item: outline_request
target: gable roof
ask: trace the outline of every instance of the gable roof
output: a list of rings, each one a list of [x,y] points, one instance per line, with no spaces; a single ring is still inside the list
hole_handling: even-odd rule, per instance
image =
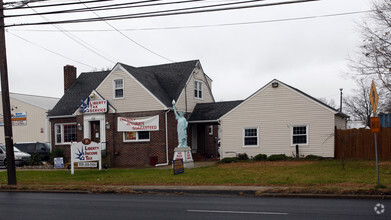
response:
[[[210,103],[198,103],[195,107],[192,114],[190,115],[189,119],[189,123],[193,123],[203,121],[216,121],[221,117],[234,108],[244,101],[242,100],[239,100],[235,101],[218,102]]]
[[[180,62],[175,63],[158,65],[152,66],[141,67],[137,68],[122,64],[121,65],[131,74],[144,86],[157,98],[166,106],[171,106],[172,100],[177,100],[186,84],[194,69],[199,61],[197,60],[190,61]]]
[[[9,92],[10,98],[15,99],[28,104],[45,110],[49,110],[53,108],[59,100],[59,98],[42,96],[32,95],[16,93],[10,93]],[[1,91],[0,93],[1,95]]]
[[[257,94],[273,83],[276,82],[285,86],[300,94],[318,104],[329,110],[335,114],[343,118],[347,118],[351,117],[341,112],[317,99],[298,89],[280,81],[276,79],[274,79],[262,87],[258,90],[243,101],[243,103],[250,99]],[[234,110],[234,109],[240,105],[238,105],[228,112],[225,115]],[[223,114],[222,118],[224,116]]]
[[[66,92],[54,107],[49,113],[48,116],[68,116],[73,114],[79,107],[81,103],[81,100],[85,100],[88,96],[106,77],[111,71],[101,71],[99,72],[94,72],[82,73],[76,80],[72,85]]]
[[[197,60],[188,61],[166,64],[141,67],[133,67],[125,64],[117,63],[122,67],[138,81],[159,100],[166,106],[171,106],[172,100],[177,100],[196,66],[200,62]],[[50,111],[49,116],[71,116],[78,109],[81,103],[81,100],[85,100],[89,94],[101,84],[105,78],[109,75],[111,71],[103,71],[97,72],[82,73],[76,80],[60,100],[54,108]]]

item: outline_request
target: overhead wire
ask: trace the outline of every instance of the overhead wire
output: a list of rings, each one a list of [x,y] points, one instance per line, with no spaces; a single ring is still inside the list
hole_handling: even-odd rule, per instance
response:
[[[13,33],[11,33],[7,31],[7,33],[12,35],[20,39],[36,46],[49,52],[59,56],[67,59],[80,64],[91,68],[95,68],[92,66],[87,64],[73,59],[61,54],[51,50],[36,43],[32,42],[32,41],[19,36]]]
[[[119,31],[152,31],[159,30],[182,29],[205,28],[218,27],[231,26],[248,25],[266,23],[282,22],[289,21],[304,20],[320,18],[340,16],[372,12],[375,10],[365,10],[361,11],[345,12],[340,13],[336,13],[320,15],[307,16],[290,18],[285,18],[265,20],[253,21],[242,22],[226,23],[215,24],[205,25],[201,25],[179,26],[156,27],[144,28],[137,28],[119,29]],[[56,32],[55,30],[23,29],[9,29],[9,31],[16,31],[37,32]],[[82,30],[68,30],[66,31],[73,32],[110,32],[115,30],[102,29]]]
[[[40,8],[53,7],[66,6],[70,5],[81,4],[78,2],[70,2],[66,3],[53,4],[41,5],[31,6],[29,7],[36,8]],[[21,3],[25,6],[26,5],[22,3],[33,3],[44,1],[50,1],[48,0],[37,0],[33,2],[31,1],[23,1],[8,3],[4,3],[4,5],[11,5],[19,3]],[[87,2],[90,3],[96,3],[101,2],[112,1],[114,0],[91,0]],[[15,7],[11,7],[9,8],[4,8],[4,10],[13,10],[26,9],[28,8]]]
[[[171,62],[175,62],[175,61],[164,56],[144,46],[136,41],[125,34],[123,33],[114,26],[107,21],[103,19],[102,19],[103,21],[117,32],[133,43],[144,49],[149,52],[159,57]],[[91,10],[97,17],[101,18],[95,11]],[[83,5],[87,8],[90,8],[85,4]],[[81,0],[78,1],[82,2]]]
[[[243,9],[273,6],[291,4],[303,3],[317,1],[321,0],[297,0],[295,1],[289,1],[273,3],[261,4],[247,5],[230,7],[220,8],[204,9],[200,10],[184,11],[182,10],[189,10],[189,8],[183,9],[176,9],[161,11],[150,12],[131,14],[109,16],[98,18],[75,19],[71,20],[64,20],[49,22],[22,23],[9,25],[5,25],[5,27],[26,26],[38,25],[57,24],[66,24],[88,22],[101,21],[101,19],[110,20],[119,20],[128,19],[145,18],[167,16],[190,14],[202,13],[222,11]],[[246,2],[251,2],[249,1],[241,1],[241,3]],[[264,1],[262,0],[251,0],[254,1]],[[205,6],[198,6],[201,7],[207,7]],[[169,11],[169,13],[166,12]]]
[[[53,24],[54,27],[59,30],[68,37],[72,40],[79,44],[88,50],[100,57],[111,63],[116,63],[115,61],[107,57],[109,55],[101,55],[105,53],[97,49],[85,41],[79,38],[71,33],[68,33],[68,32],[57,25]],[[44,20],[49,21],[47,18],[41,15],[41,16]],[[37,12],[34,8],[30,9],[33,10],[35,12]]]

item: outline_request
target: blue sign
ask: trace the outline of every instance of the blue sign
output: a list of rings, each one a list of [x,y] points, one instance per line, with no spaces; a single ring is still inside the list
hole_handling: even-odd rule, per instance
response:
[[[54,158],[54,168],[58,169],[59,168],[64,168],[64,166],[63,157],[57,157],[59,158]]]
[[[182,173],[184,173],[184,168],[183,159],[179,159],[177,160],[173,160],[173,165],[174,175]]]

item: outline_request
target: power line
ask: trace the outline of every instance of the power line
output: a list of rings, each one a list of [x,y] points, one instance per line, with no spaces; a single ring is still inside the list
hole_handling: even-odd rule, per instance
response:
[[[108,22],[103,19],[102,19],[105,23],[111,27],[120,34],[135,44],[151,53],[162,58],[171,62],[176,62],[172,60],[155,52],[139,43],[134,40],[128,36],[123,33],[115,27]],[[92,10],[91,11],[99,18],[101,18],[97,13]],[[85,3],[84,5],[88,10],[89,8]],[[81,0],[78,1],[82,2]]]
[[[31,44],[36,46],[49,52],[59,56],[67,59],[80,64],[91,68],[95,68],[94,67],[89,65],[73,59],[56,52],[49,49],[33,42],[29,40],[12,33],[11,33],[7,31],[7,33],[12,35],[18,38]]]
[[[65,30],[64,30],[60,27],[54,24],[52,25],[54,27],[59,30],[68,37],[88,50],[100,57],[112,63],[116,63],[116,62],[107,57],[101,54],[104,54],[104,52],[100,51],[91,45],[81,39],[70,33],[69,33]],[[40,17],[49,22],[51,21],[45,17],[41,15]],[[34,8],[30,9],[33,10],[35,12],[37,12]]]
[[[267,23],[282,22],[289,21],[304,20],[320,18],[331,17],[341,16],[365,13],[372,12],[375,10],[365,10],[363,11],[358,11],[338,13],[329,14],[321,15],[317,15],[301,17],[288,18],[274,19],[269,20],[251,21],[245,22],[225,23],[219,24],[203,25],[181,26],[156,27],[146,28],[121,29],[118,31],[152,31],[159,30],[182,29],[206,28],[217,27],[232,26],[249,25]],[[115,30],[101,29],[97,29],[93,30],[66,30],[69,32],[110,32]],[[15,31],[38,32],[58,32],[54,30],[40,30],[34,29],[36,30],[22,29],[9,29],[9,31]]]
[[[37,0],[33,1],[29,0],[31,1],[24,1],[14,2],[4,3],[4,5],[8,5],[6,4],[13,6],[11,5],[21,4],[21,6],[19,6],[8,8],[4,8],[4,10],[9,10],[24,9],[28,9],[26,8],[21,8],[22,6],[26,6],[26,4],[32,3],[46,1],[50,1],[48,0]],[[50,4],[45,5],[29,6],[33,8],[51,7],[66,6],[70,5],[81,4],[78,2],[68,2],[68,3]],[[86,3],[95,3],[109,1],[114,1],[112,0],[91,0]]]
[[[304,3],[308,2],[319,1],[320,0],[297,0],[295,1],[289,1],[273,3],[264,4],[260,4],[240,6],[222,8],[206,9],[202,10],[184,11],[176,12],[173,10],[186,10],[184,9],[179,9],[169,10],[172,12],[167,13],[167,11],[141,13],[135,14],[128,14],[124,15],[110,16],[98,18],[77,19],[71,20],[64,20],[49,22],[23,23],[9,25],[5,25],[5,27],[24,26],[40,25],[55,24],[66,24],[77,23],[88,22],[101,21],[101,19],[108,20],[121,20],[125,19],[146,18],[154,17],[169,16],[178,15],[191,14],[202,13],[222,11],[233,10],[253,8],[273,6],[291,4]],[[259,0],[257,1],[263,1]]]

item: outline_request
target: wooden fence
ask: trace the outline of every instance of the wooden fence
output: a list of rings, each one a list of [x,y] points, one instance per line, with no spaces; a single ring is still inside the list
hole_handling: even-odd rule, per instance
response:
[[[375,159],[375,149],[374,134],[368,129],[356,129],[342,130],[336,129],[335,134],[335,158],[341,158],[343,153],[344,158],[349,159]],[[391,159],[391,128],[381,128],[381,132],[377,134],[378,159]]]

